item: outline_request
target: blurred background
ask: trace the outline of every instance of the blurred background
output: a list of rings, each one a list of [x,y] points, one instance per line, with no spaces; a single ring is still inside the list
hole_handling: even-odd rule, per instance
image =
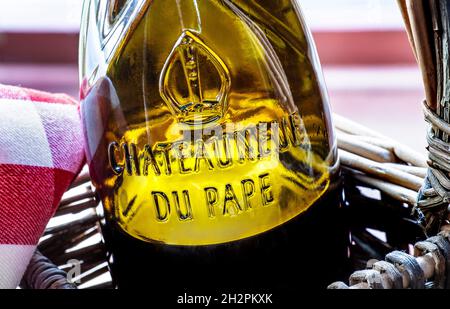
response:
[[[305,17],[312,30],[323,66],[333,111],[361,123],[402,142],[425,154],[425,142],[426,125],[422,117],[421,102],[424,98],[420,73],[416,64],[405,33],[400,12],[394,0],[299,0],[304,12]],[[78,72],[77,63],[79,22],[81,13],[82,0],[16,0],[0,2],[0,83],[24,86],[55,92],[65,92],[78,98]]]

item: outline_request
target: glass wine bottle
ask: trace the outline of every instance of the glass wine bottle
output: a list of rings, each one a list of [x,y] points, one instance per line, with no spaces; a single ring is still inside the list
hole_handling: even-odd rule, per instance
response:
[[[314,44],[300,12],[298,1],[290,0],[85,0],[80,43],[81,108],[88,164],[93,182],[101,198],[105,217],[103,232],[110,256],[110,265],[115,285],[119,287],[158,285],[214,284],[219,285],[304,285],[325,287],[345,265],[347,236],[339,220],[340,199],[338,158],[326,93]]]

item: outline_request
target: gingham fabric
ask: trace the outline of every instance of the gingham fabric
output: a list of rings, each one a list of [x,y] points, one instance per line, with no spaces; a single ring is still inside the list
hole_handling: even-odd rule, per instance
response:
[[[61,94],[51,94],[23,88],[0,85],[0,288],[13,288],[17,287],[48,221],[52,216],[64,193],[81,168],[84,158],[82,137],[77,102],[68,96]]]

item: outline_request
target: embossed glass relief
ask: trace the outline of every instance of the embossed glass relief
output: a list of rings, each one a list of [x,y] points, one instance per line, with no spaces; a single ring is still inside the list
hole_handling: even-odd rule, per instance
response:
[[[201,38],[191,31],[185,31],[177,41],[165,64],[161,74],[159,87],[161,96],[168,105],[169,109],[180,122],[192,125],[195,124],[200,125],[220,120],[225,114],[227,107],[227,99],[230,89],[231,83],[231,79],[229,71],[224,62],[217,54],[202,42]]]

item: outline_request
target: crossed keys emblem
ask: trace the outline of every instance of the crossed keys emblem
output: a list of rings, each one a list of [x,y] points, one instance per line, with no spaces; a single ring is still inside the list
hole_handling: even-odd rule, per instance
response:
[[[217,121],[224,117],[227,109],[227,99],[231,84],[230,74],[226,65],[215,52],[211,49],[196,35],[192,32],[188,31],[184,31],[174,46],[164,65],[160,78],[159,85],[160,95],[167,104],[172,114],[176,117],[179,122],[193,126],[206,124]]]

